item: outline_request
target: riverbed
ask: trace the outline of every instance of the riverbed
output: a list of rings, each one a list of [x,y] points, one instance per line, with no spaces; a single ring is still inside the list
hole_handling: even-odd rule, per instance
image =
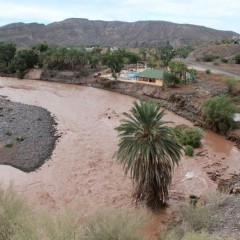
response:
[[[9,166],[0,166],[0,181],[5,187],[12,183],[17,191],[27,197],[29,204],[36,210],[46,209],[53,210],[78,202],[84,209],[86,215],[92,215],[101,208],[128,206],[133,207],[131,196],[132,183],[130,177],[125,175],[122,167],[113,157],[118,142],[117,133],[114,129],[119,124],[119,120],[123,117],[123,113],[129,111],[136,99],[132,97],[104,90],[76,85],[72,85],[30,80],[20,80],[9,78],[0,78],[0,94],[13,101],[45,108],[54,116],[57,123],[57,131],[61,136],[58,141],[50,159],[39,169],[28,174]],[[210,132],[205,132],[202,147],[195,152],[200,154],[190,157],[183,157],[179,166],[174,173],[173,182],[170,189],[170,196],[169,207],[164,212],[167,221],[182,202],[187,201],[189,194],[201,195],[203,192],[215,190],[217,182],[212,180],[214,176],[219,174],[221,178],[227,178],[233,173],[240,172],[240,151],[230,142],[218,135]],[[170,112],[166,111],[165,120],[181,124],[193,125],[189,121]]]

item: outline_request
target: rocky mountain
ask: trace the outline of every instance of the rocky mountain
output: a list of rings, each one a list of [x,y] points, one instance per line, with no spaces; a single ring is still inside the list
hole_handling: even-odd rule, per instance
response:
[[[0,27],[0,41],[10,41],[22,47],[45,41],[49,43],[63,45],[90,45],[97,44],[109,46],[123,46],[134,47],[146,45],[162,45],[168,42],[174,45],[190,44],[193,45],[200,45],[211,42],[212,42],[240,35],[231,31],[221,31],[201,26],[186,24],[179,24],[163,21],[145,21],[131,22],[109,21],[92,20],[77,18],[71,18],[63,21],[52,23],[47,25],[35,23],[26,24],[22,23],[14,23]]]

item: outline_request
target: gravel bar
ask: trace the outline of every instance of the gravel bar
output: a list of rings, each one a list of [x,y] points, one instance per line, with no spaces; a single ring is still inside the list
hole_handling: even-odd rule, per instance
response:
[[[56,133],[56,126],[57,124],[53,116],[51,116],[50,112],[43,108],[10,101],[5,98],[0,96],[0,164],[9,165],[19,169],[25,172],[30,172],[35,170],[44,164],[50,157],[55,147],[56,141],[59,137]]]

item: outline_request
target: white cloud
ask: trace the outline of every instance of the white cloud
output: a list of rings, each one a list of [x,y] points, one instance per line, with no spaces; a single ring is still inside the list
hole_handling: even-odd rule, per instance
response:
[[[20,1],[16,0],[9,0],[4,3],[1,3],[0,14],[0,24],[20,21],[27,22],[39,22],[50,23],[50,22],[63,20],[67,18],[74,17],[104,20],[117,20],[126,21],[149,20],[160,20],[171,21],[179,23],[187,23],[205,26],[220,29],[240,31],[240,27],[237,23],[239,22],[240,2],[239,0],[201,0],[197,1],[193,0],[127,0],[116,1],[112,0],[107,1],[101,0],[93,0],[89,1],[79,0],[70,0],[66,1],[60,0],[54,0],[50,1],[44,0],[40,2],[35,2],[28,0],[24,0]]]
[[[6,18],[13,19],[23,19],[23,21],[27,19],[29,19],[30,22],[34,22],[35,19],[40,19],[50,21],[62,20],[66,15],[63,10],[55,9],[49,9],[44,7],[30,6],[19,5],[11,3],[6,3],[8,4],[1,4],[0,13],[1,18],[8,19]]]

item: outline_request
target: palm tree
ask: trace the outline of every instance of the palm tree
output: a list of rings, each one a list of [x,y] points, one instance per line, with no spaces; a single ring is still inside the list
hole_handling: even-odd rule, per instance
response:
[[[172,173],[175,165],[180,161],[181,155],[181,146],[176,139],[171,128],[165,125],[169,122],[163,121],[164,111],[160,109],[160,106],[153,102],[148,102],[140,101],[140,103],[134,103],[134,107],[130,110],[131,114],[125,112],[126,119],[122,120],[120,126],[115,129],[119,132],[120,141],[118,145],[118,150],[115,154],[117,161],[123,162],[126,175],[130,171],[134,186],[133,193],[133,197],[137,203],[140,202],[146,202],[147,205],[153,209],[157,209],[165,205],[168,198],[168,189],[172,179]]]

